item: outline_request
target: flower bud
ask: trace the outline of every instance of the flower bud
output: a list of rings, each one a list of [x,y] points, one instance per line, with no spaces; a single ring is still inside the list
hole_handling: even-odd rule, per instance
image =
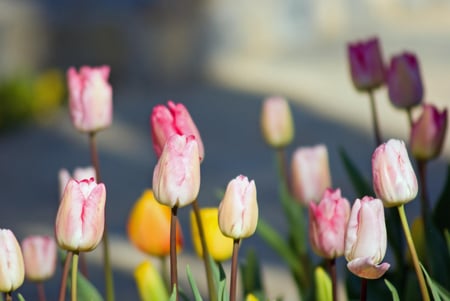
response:
[[[37,236],[29,236],[24,239],[21,244],[22,248],[25,267],[25,277],[29,280],[35,282],[42,282],[52,277],[55,273],[57,261],[57,245],[53,238],[49,236]]]
[[[436,158],[441,152],[446,133],[447,125],[447,109],[445,109],[440,113],[434,105],[423,105],[423,110],[421,115],[417,121],[413,123],[411,131],[410,142],[410,146],[412,154],[417,160],[430,160]]]
[[[160,203],[170,207],[183,207],[192,203],[198,196],[200,185],[200,165],[197,141],[194,136],[190,136],[172,135],[168,140],[164,147],[163,151],[155,167],[153,175],[153,189],[156,200]]]
[[[106,187],[103,183],[97,184],[93,178],[79,181],[71,179],[68,183],[64,191],[57,214],[55,226],[55,233],[57,242],[60,247],[66,250],[73,251],[90,251],[96,248],[102,238],[104,229],[105,217]]]
[[[348,56],[350,64],[350,68],[352,81],[356,89],[362,91],[370,90],[380,87],[385,81],[385,75],[383,59],[378,39],[376,38],[372,38],[366,41],[351,43],[348,44]]]
[[[220,262],[227,260],[232,257],[233,247],[233,240],[223,235],[219,227],[218,218],[218,208],[202,208],[200,211],[200,217],[202,221],[203,229],[208,252],[215,261]],[[191,211],[190,219],[191,221],[191,232],[194,248],[199,257],[203,257],[203,251],[196,217],[194,211]]]
[[[258,219],[258,214],[257,195],[255,183],[252,179],[249,183],[248,178],[240,174],[239,176],[229,182],[222,200],[219,207],[219,212],[218,216],[220,229],[225,236],[235,239],[241,239],[251,236],[256,230]]]
[[[281,97],[271,97],[266,99],[263,103],[261,114],[261,125],[263,137],[268,145],[277,148],[285,147],[291,143],[294,137],[294,124],[292,114],[287,100]]]
[[[320,256],[330,259],[335,258],[344,254],[344,249],[345,235],[350,212],[350,204],[348,200],[342,197],[340,189],[333,190],[327,188],[321,200],[318,204],[311,202],[309,204],[309,236],[313,251]]]
[[[0,229],[0,291],[5,293],[14,291],[22,285],[24,281],[24,263],[22,254],[20,246],[15,236],[11,230],[7,229]]]
[[[69,98],[70,114],[74,125],[76,129],[82,132],[94,132],[110,126],[112,122],[112,89],[108,81],[110,70],[110,66],[92,67],[84,66],[80,68],[79,74],[73,66],[67,70],[67,76],[69,91]]]
[[[420,73],[419,63],[415,55],[411,53],[405,52],[404,53],[391,57],[390,65],[387,74],[388,94],[393,105],[398,108],[409,108],[421,103],[423,98],[423,86]]]
[[[295,151],[292,157],[291,169],[292,177],[292,184],[293,193],[297,200],[306,205],[311,201],[318,202],[327,188],[331,187],[331,179],[328,158],[328,152],[325,145],[318,145],[311,147],[301,147],[296,150]]]
[[[170,251],[170,231],[171,209],[168,207],[157,202],[151,189],[147,189],[136,202],[132,209],[128,220],[127,231],[130,241],[140,250],[149,255],[160,257],[169,255]],[[176,232],[177,231],[176,237],[177,239],[176,244],[178,252],[183,248],[183,239],[180,225],[177,220]]]
[[[350,271],[361,278],[372,279],[379,279],[389,268],[391,264],[385,263],[380,264],[385,255],[387,244],[387,237],[383,204],[381,200],[366,196],[361,199],[357,199],[354,203],[352,207],[345,240],[345,257],[348,262],[347,266]]]
[[[143,262],[136,268],[134,272],[134,276],[137,286],[140,298],[141,301],[148,301],[169,300],[169,295],[165,286],[164,281],[158,271],[151,262],[147,260]]]
[[[383,202],[385,207],[392,207],[407,203],[415,198],[418,192],[418,186],[417,179],[410,161],[408,155],[404,142],[396,139],[391,139],[387,142],[377,147],[372,156],[372,165],[373,187],[376,194]]]

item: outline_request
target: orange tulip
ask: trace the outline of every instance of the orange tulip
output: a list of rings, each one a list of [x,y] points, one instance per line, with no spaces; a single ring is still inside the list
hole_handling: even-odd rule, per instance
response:
[[[140,250],[147,254],[160,257],[168,255],[170,251],[170,226],[171,208],[160,204],[157,202],[151,189],[146,189],[134,205],[130,214],[127,227],[128,236],[131,242]],[[183,239],[179,223],[177,226],[177,250],[180,251],[183,245]]]

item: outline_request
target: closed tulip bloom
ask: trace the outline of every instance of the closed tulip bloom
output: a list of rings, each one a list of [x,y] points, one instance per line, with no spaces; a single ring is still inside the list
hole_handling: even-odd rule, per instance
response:
[[[160,203],[170,207],[183,207],[192,203],[198,196],[200,185],[200,165],[197,142],[194,136],[176,135],[172,135],[168,140],[164,147],[163,151],[155,167],[153,175],[153,190],[156,200]]]
[[[76,167],[73,171],[72,176],[70,173],[67,169],[63,168],[59,170],[58,177],[60,189],[60,195],[62,198],[62,195],[67,184],[70,179],[72,178],[79,181],[83,179],[86,179],[95,178],[96,175],[95,170],[92,166],[89,166],[85,167]]]
[[[387,74],[388,91],[389,97],[393,105],[398,108],[408,108],[420,104],[423,98],[423,86],[420,71],[418,60],[414,54],[407,52],[391,57],[390,65]]]
[[[164,283],[164,281],[158,271],[151,262],[147,260],[143,262],[136,268],[134,272],[134,276],[141,301],[162,301],[169,300],[169,294]]]
[[[64,191],[57,214],[55,226],[55,233],[57,242],[60,247],[66,250],[73,251],[90,251],[96,248],[102,238],[104,229],[105,217],[106,187],[103,183],[97,184],[93,178],[79,181],[70,179]]]
[[[240,175],[229,182],[218,210],[219,228],[225,236],[235,239],[241,239],[251,236],[256,230],[258,219],[258,214],[257,195],[255,182],[253,180],[249,181],[247,177]]]
[[[374,89],[384,84],[385,80],[385,70],[380,46],[377,38],[372,38],[367,40],[348,44],[348,53],[352,82],[357,90],[364,91]]]
[[[24,281],[24,263],[21,248],[15,236],[11,230],[7,229],[0,229],[0,292],[8,293],[14,291],[22,285]]]
[[[350,271],[361,278],[372,279],[379,279],[389,268],[391,264],[385,263],[381,263],[385,255],[387,244],[387,238],[383,204],[381,200],[366,196],[364,198],[356,200],[352,207],[346,235],[345,246],[345,256],[348,262],[347,266]]]
[[[309,236],[313,251],[320,256],[329,259],[335,258],[344,254],[344,250],[345,234],[347,229],[347,225],[350,214],[350,202],[345,198],[341,197],[341,193],[340,189],[333,190],[327,188],[321,200],[318,204],[311,202],[309,204]]]
[[[202,221],[206,244],[210,255],[214,260],[219,262],[227,260],[232,257],[233,245],[233,240],[223,235],[219,227],[218,218],[218,208],[202,208],[200,211],[200,217]],[[200,239],[197,222],[194,212],[191,211],[190,219],[191,221],[191,231],[194,248],[199,257],[203,257],[203,251]]]
[[[292,181],[291,184],[293,193],[297,200],[306,205],[310,202],[319,202],[327,188],[331,187],[331,180],[327,149],[325,145],[318,145],[311,147],[301,147],[296,149],[292,157],[291,166]]]
[[[204,148],[200,134],[189,112],[182,103],[175,103],[168,100],[167,107],[163,105],[158,105],[154,107],[150,118],[152,138],[154,150],[158,158],[160,157],[165,144],[169,137],[175,134],[188,136],[193,135],[197,141],[199,152],[200,160],[203,160],[204,156]]]
[[[410,161],[408,155],[404,142],[396,139],[391,139],[387,142],[377,147],[372,156],[372,165],[373,187],[378,198],[381,199],[386,207],[398,206],[406,203],[414,199],[418,192],[418,186],[417,179]]]
[[[69,94],[69,104],[72,121],[76,129],[82,132],[94,132],[109,127],[112,122],[112,89],[108,81],[110,70],[109,66],[94,67],[82,66],[78,73],[74,67],[68,68],[67,75]]]
[[[413,123],[411,131],[410,144],[412,155],[419,160],[430,160],[436,158],[441,152],[446,133],[447,125],[447,109],[444,109],[441,113],[434,105],[424,105],[422,113],[418,120]]]
[[[170,251],[170,231],[171,209],[157,202],[151,189],[146,189],[134,205],[129,216],[127,227],[128,236],[131,242],[140,250],[146,254],[159,257],[163,257],[169,255]],[[180,226],[177,220],[176,232],[177,230],[177,239],[176,243],[178,252],[183,248],[183,239]]]
[[[281,97],[271,97],[264,100],[261,113],[261,119],[260,119],[263,137],[267,144],[275,148],[285,147],[291,143],[294,137],[294,124],[292,115],[288,101]]]
[[[24,239],[21,244],[22,248],[25,267],[25,277],[29,280],[35,282],[42,282],[52,277],[55,272],[57,260],[57,246],[55,241],[51,236],[32,235],[34,236],[29,236]]]

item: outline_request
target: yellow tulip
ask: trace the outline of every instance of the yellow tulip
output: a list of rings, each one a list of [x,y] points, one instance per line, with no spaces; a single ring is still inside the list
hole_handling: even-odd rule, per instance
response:
[[[219,228],[218,219],[218,208],[202,208],[200,211],[200,215],[203,225],[206,243],[209,252],[212,258],[217,261],[224,261],[228,259],[232,256],[233,244],[233,240],[223,235]],[[197,223],[194,212],[191,210],[191,230],[194,248],[198,256],[201,257],[203,253]]]
[[[247,295],[245,299],[245,301],[258,301],[258,299],[255,295],[250,293],[250,294]]]
[[[163,280],[157,269],[153,265],[150,261],[144,261],[136,268],[134,272],[134,276],[140,297],[140,301],[164,301],[169,300],[169,296]]]

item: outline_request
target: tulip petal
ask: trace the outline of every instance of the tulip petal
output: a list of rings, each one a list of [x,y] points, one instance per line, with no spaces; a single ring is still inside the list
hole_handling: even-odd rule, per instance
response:
[[[390,267],[389,263],[374,264],[372,257],[366,257],[364,258],[357,258],[351,261],[347,264],[348,269],[354,274],[362,278],[369,279],[377,279],[383,276]]]

